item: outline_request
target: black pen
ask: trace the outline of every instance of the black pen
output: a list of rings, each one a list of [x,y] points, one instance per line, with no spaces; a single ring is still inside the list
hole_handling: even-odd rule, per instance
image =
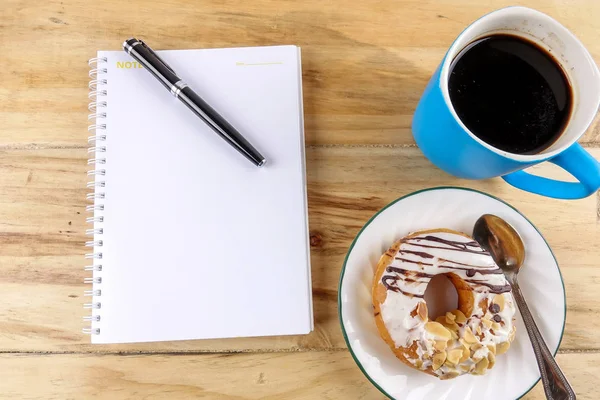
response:
[[[181,101],[193,112],[206,123],[220,136],[249,160],[257,166],[260,167],[265,164],[266,160],[241,134],[186,84],[153,50],[142,41],[134,38],[126,40],[123,44],[124,50],[137,61],[155,77],[177,98]]]

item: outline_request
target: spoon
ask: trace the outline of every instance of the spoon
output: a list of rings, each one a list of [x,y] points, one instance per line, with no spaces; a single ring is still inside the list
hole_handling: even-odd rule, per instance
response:
[[[541,334],[527,305],[518,283],[517,276],[525,258],[525,247],[520,236],[511,225],[499,217],[489,214],[485,214],[476,221],[473,232],[474,239],[486,250],[490,253],[494,261],[503,272],[512,289],[512,293],[520,311],[532,345],[540,372],[544,389],[547,399],[562,400],[576,400],[576,395],[548,348]]]

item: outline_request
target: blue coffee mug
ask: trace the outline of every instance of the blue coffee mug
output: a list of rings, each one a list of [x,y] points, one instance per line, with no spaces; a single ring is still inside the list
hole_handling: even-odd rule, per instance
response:
[[[600,188],[600,163],[576,142],[586,131],[597,113],[600,102],[600,73],[590,54],[574,35],[556,21],[543,13],[523,7],[509,7],[487,14],[466,28],[453,43],[426,88],[413,117],[412,130],[416,142],[427,158],[439,168],[457,177],[469,179],[483,179],[501,176],[508,183],[518,188],[545,196],[562,199],[576,199],[589,196]],[[457,54],[467,45],[477,39],[495,33],[509,33],[522,36],[538,44],[555,55],[566,73],[573,88],[573,110],[564,131],[557,141],[540,153],[529,155],[509,153],[494,147],[475,136],[462,122],[456,113],[449,98],[448,84],[450,64]],[[561,167],[575,177],[580,182],[565,182],[528,174],[524,169],[547,160]]]

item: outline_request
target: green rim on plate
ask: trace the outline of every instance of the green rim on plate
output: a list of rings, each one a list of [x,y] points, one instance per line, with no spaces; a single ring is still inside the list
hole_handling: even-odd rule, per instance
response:
[[[558,267],[558,262],[548,243],[542,234],[532,222],[527,217],[514,207],[501,199],[489,194],[474,189],[449,186],[436,187],[419,190],[398,198],[390,203],[374,214],[360,230],[351,244],[344,260],[339,282],[338,287],[338,314],[343,336],[352,357],[361,371],[374,386],[382,393],[389,398],[393,399],[378,383],[373,380],[365,370],[353,351],[348,339],[342,316],[342,311],[341,290],[347,263],[349,256],[362,233],[366,228],[373,221],[384,211],[398,202],[406,198],[425,192],[439,190],[453,189],[474,192],[489,197],[502,203],[514,210],[526,220],[538,233],[548,248]],[[555,357],[563,338],[565,326],[567,309],[566,292],[563,278],[559,266],[558,271],[563,289],[564,303],[564,316],[563,323],[557,347],[552,353]],[[524,396],[539,382],[540,378],[536,378],[538,379],[520,396],[516,400],[520,399]]]

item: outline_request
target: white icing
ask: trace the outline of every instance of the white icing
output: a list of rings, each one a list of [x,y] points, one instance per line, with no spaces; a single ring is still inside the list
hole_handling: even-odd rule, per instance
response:
[[[408,238],[402,242],[392,261],[383,273],[382,282],[388,277],[387,282],[391,289],[387,291],[386,300],[381,304],[380,311],[385,326],[397,347],[410,347],[415,340],[417,344],[417,354],[423,363],[420,369],[424,369],[432,364],[431,359],[435,351],[433,347],[434,341],[442,338],[434,336],[425,329],[426,322],[415,314],[418,303],[424,301],[422,297],[431,278],[426,276],[417,276],[413,273],[433,275],[448,273],[456,274],[473,288],[474,308],[466,323],[459,327],[459,337],[463,337],[467,325],[476,334],[478,325],[483,337],[477,338],[482,347],[474,352],[468,360],[456,366],[454,370],[460,374],[472,372],[477,361],[488,356],[489,350],[487,346],[508,341],[513,328],[515,308],[511,292],[501,293],[505,301],[505,307],[501,312],[494,314],[489,310],[484,314],[479,305],[483,299],[490,305],[496,294],[488,287],[477,282],[504,288],[508,283],[504,276],[498,269],[491,256],[471,239],[455,233],[439,232],[424,232]],[[491,329],[484,326],[480,320],[484,317],[491,320],[494,315],[499,315],[502,322]],[[445,365],[433,372],[440,376],[450,372],[449,368]],[[462,344],[456,340],[451,342],[447,350],[462,348]],[[436,242],[435,238],[459,243],[455,245]],[[479,272],[494,271],[499,273],[483,274]],[[418,362],[410,359],[414,365]]]

